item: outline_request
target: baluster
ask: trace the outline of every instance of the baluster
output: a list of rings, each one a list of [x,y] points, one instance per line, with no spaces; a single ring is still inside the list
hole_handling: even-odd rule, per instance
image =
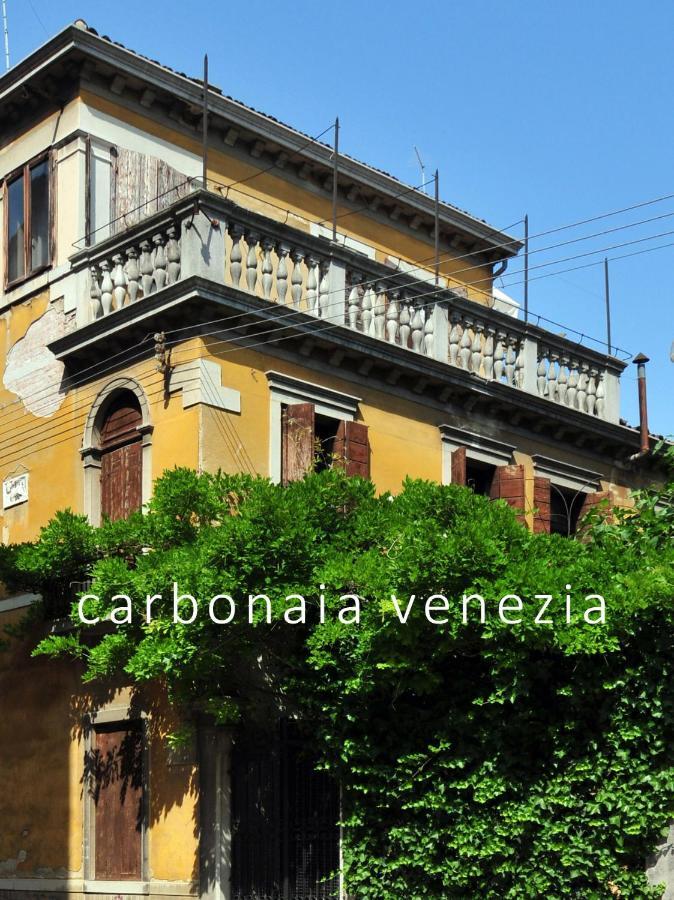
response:
[[[246,274],[247,288],[249,292],[255,294],[257,285],[258,275],[258,264],[257,245],[259,238],[254,232],[248,232],[245,237],[248,248],[246,260]]]
[[[307,258],[308,275],[307,282],[307,308],[308,312],[314,315],[318,314],[317,306],[318,302],[317,290],[318,284],[317,275],[318,259],[310,254]]]
[[[411,317],[406,294],[403,291],[402,296],[402,304],[400,314],[400,345],[408,350],[410,344],[411,326]]]
[[[411,333],[412,349],[416,352],[421,353],[422,347],[424,321],[422,309],[419,305],[414,305],[411,321]]]
[[[283,243],[279,243],[276,249],[278,260],[276,276],[276,286],[278,303],[282,305],[286,304],[286,297],[288,284],[287,258],[289,251],[289,247]]]
[[[577,391],[579,379],[578,368],[578,364],[576,360],[570,360],[570,370],[567,393],[567,405],[572,408],[576,408],[577,404]]]
[[[180,264],[181,256],[181,250],[177,235],[176,227],[172,225],[167,228],[168,240],[166,246],[167,270],[167,283],[171,284],[175,283],[179,280],[181,268]]]
[[[506,382],[510,385],[514,385],[514,380],[515,366],[517,354],[515,348],[516,340],[513,335],[509,335],[507,339],[506,361],[505,364]]]
[[[460,319],[459,315],[454,312],[451,315],[452,326],[450,330],[449,339],[449,363],[454,366],[459,366],[459,346],[461,339],[461,328],[459,323]]]
[[[569,374],[568,369],[569,358],[566,356],[562,356],[560,360],[560,366],[557,381],[557,388],[558,400],[560,404],[567,405],[568,403],[568,397],[567,390]]]
[[[581,373],[579,377],[578,388],[576,399],[576,404],[578,409],[584,412],[587,411],[587,397],[589,376],[588,375],[588,364],[583,362],[581,365]]]
[[[164,244],[164,237],[160,233],[151,238],[155,246],[154,259],[154,264],[153,277],[157,290],[161,290],[166,285],[167,271],[167,262]]]
[[[122,309],[126,296],[126,280],[124,272],[124,267],[123,256],[120,254],[116,254],[112,257],[113,267],[112,276],[113,286],[114,309]]]
[[[300,309],[301,305],[303,280],[302,264],[305,256],[304,252],[295,248],[291,255],[293,262],[293,269],[291,279],[291,290],[292,304],[295,309]]]
[[[103,260],[100,264],[100,269],[102,273],[101,280],[101,303],[104,316],[109,314],[112,310],[113,294],[114,285],[109,270],[109,264],[107,260]]]
[[[132,247],[126,250],[127,260],[123,267],[126,281],[126,291],[128,295],[129,304],[136,301],[140,287],[139,283],[140,271],[138,261],[138,255],[136,249]]]
[[[90,275],[91,281],[90,292],[91,304],[90,302],[91,316],[93,321],[103,316],[103,310],[101,300],[101,289],[99,281],[99,274],[96,265],[90,266]]]
[[[374,336],[379,339],[385,340],[386,316],[386,300],[385,285],[379,282],[376,287],[376,299],[373,311],[374,321],[373,325],[374,331]]]
[[[472,342],[471,333],[472,321],[465,319],[463,325],[463,331],[459,348],[459,366],[469,372],[470,369],[470,365]]]
[[[484,375],[485,379],[489,381],[493,379],[494,359],[494,341],[495,329],[489,325],[486,329],[486,334],[483,355],[483,361]]]
[[[264,238],[261,242],[263,252],[262,257],[262,286],[264,299],[271,300],[271,289],[273,281],[273,266],[271,256],[271,251],[273,247],[273,243],[269,238]]]
[[[604,374],[600,372],[598,375],[598,379],[596,395],[596,414],[600,417],[604,417],[605,403],[605,391]]]
[[[432,309],[427,309],[423,335],[423,348],[425,355],[432,357],[434,348],[434,318]]]
[[[597,387],[596,378],[597,380],[598,371],[594,366],[590,370],[590,375],[588,380],[586,404],[587,408],[587,412],[591,415],[595,414]]]
[[[141,275],[141,285],[144,298],[148,296],[152,293],[154,284],[152,276],[153,272],[153,267],[151,249],[151,243],[147,240],[143,240],[139,245],[141,250],[139,267]]]
[[[496,381],[501,382],[503,376],[505,365],[505,332],[497,332],[497,340],[494,355],[494,377]]]
[[[556,402],[558,398],[557,395],[557,385],[558,369],[557,365],[559,356],[556,352],[551,352],[547,376],[547,387],[546,392],[548,399]]]
[[[541,348],[537,370],[537,388],[539,396],[546,396],[547,386],[547,371],[546,364],[548,353],[547,348]]]
[[[351,285],[348,300],[348,317],[349,327],[354,330],[357,330],[358,322],[358,318],[360,307],[360,296],[358,284],[361,278],[360,274],[352,271],[351,274]]]
[[[482,335],[484,328],[484,324],[480,322],[477,322],[474,329],[473,339],[471,345],[471,369],[475,374],[479,375],[481,369],[483,352],[482,349]]]
[[[386,311],[386,334],[388,342],[392,344],[396,344],[399,324],[399,304],[398,306],[399,291],[392,291]]]
[[[243,235],[243,229],[238,225],[232,225],[229,231],[232,241],[232,247],[230,255],[230,275],[232,287],[239,288],[242,274],[242,261],[243,257],[241,243],[241,239]]]
[[[371,286],[368,284],[364,292],[362,299],[362,319],[363,333],[370,334],[372,327],[373,311],[373,292]]]
[[[518,388],[523,388],[524,384],[524,369],[525,365],[524,356],[524,345],[523,341],[518,341],[516,345],[517,351],[515,366],[515,386]]]
[[[329,318],[331,301],[330,292],[330,280],[329,276],[330,270],[330,259],[321,260],[319,267],[320,276],[318,308],[321,319]]]

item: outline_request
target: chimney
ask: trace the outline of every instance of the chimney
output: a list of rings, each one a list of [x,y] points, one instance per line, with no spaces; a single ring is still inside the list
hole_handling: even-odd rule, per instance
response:
[[[650,448],[648,423],[647,404],[646,381],[646,370],[645,365],[650,359],[641,352],[633,358],[633,363],[637,365],[637,374],[639,405],[640,435],[640,455],[644,455],[648,453]]]

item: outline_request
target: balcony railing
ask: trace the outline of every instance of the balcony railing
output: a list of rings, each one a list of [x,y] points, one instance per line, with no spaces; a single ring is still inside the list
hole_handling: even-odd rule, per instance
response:
[[[460,290],[435,285],[427,272],[401,272],[364,254],[275,221],[206,192],[201,191],[126,231],[72,257],[73,268],[81,274],[81,290],[87,294],[88,310],[80,318],[81,324],[107,316],[127,305],[137,303],[185,277],[196,274],[289,310],[283,317],[292,322],[294,310],[442,362],[464,371],[485,382],[496,382],[607,421],[619,422],[619,378],[625,362],[466,298]]]

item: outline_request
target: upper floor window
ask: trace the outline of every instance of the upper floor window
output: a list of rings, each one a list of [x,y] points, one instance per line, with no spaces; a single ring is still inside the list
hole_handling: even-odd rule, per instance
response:
[[[6,284],[10,285],[46,268],[51,263],[51,196],[50,159],[48,155],[27,164],[7,178],[5,186],[6,231],[5,235],[6,257]]]

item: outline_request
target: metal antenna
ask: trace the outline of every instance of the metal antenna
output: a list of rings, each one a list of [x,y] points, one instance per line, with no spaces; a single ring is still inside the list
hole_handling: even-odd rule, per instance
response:
[[[6,0],[2,0],[3,32],[4,30],[4,44],[5,56],[6,70],[9,71],[10,67],[9,42]]]
[[[604,263],[605,289],[606,326],[607,332],[607,338],[608,354],[610,357],[612,348],[611,333],[611,313],[610,294],[608,258],[605,256]]]
[[[204,57],[203,82],[203,100],[202,123],[202,189],[207,190],[208,166],[208,92],[209,88],[208,79],[208,56],[206,53]]]
[[[414,148],[419,164],[421,172],[421,190],[426,194],[426,189],[425,166],[418,149],[415,144]]]

